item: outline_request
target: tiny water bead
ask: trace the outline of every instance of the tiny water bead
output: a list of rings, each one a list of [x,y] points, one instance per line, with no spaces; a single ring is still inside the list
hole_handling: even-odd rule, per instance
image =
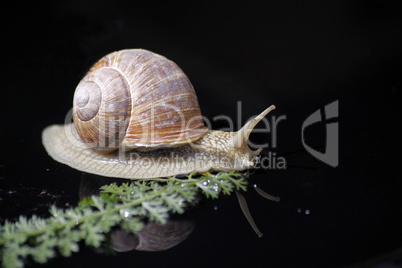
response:
[[[211,180],[207,179],[209,180],[204,180],[202,183],[202,185],[206,187],[211,191],[218,193],[220,191],[220,187],[218,183],[216,182],[211,182]],[[223,181],[222,179],[221,181]]]
[[[219,187],[218,183],[214,183],[213,187],[212,187],[215,192],[218,192],[219,191]]]
[[[308,209],[305,209],[304,212],[305,215],[308,215],[312,212]],[[300,215],[303,211],[303,209],[299,208],[298,207],[297,211]]]

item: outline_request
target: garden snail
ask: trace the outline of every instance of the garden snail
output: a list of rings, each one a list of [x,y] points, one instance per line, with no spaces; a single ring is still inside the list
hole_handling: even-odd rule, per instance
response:
[[[129,49],[111,53],[105,56],[96,63],[78,85],[74,94],[73,109],[74,124],[48,126],[42,133],[42,142],[49,155],[54,159],[81,171],[109,177],[134,179],[164,177],[195,172],[244,170],[253,166],[258,155],[262,149],[253,151],[246,145],[250,133],[257,123],[276,107],[271,106],[256,117],[248,122],[237,132],[228,132],[209,130],[203,122],[197,98],[192,85],[187,77],[175,63],[160,55],[141,49]]]

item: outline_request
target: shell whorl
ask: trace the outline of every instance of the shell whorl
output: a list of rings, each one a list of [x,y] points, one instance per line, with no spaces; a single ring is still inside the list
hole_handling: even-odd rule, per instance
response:
[[[105,152],[114,150],[121,146],[126,148],[171,146],[191,142],[205,135],[208,130],[203,123],[197,97],[189,79],[177,65],[164,57],[146,50],[135,49],[114,52],[105,56],[92,67],[77,87],[74,97],[74,107],[73,117],[77,131],[83,141],[96,150]]]
[[[83,142],[92,148],[102,152],[112,151],[119,147],[119,141],[123,139],[129,123],[129,118],[131,110],[131,99],[128,85],[126,80],[118,70],[111,68],[103,68],[90,72],[79,84],[74,95],[73,113],[73,117],[77,131]]]

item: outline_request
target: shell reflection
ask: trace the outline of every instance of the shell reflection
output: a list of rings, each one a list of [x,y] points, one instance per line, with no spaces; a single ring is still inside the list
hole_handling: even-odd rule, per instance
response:
[[[111,236],[113,249],[118,252],[125,252],[133,250],[146,251],[163,251],[178,245],[188,237],[194,229],[194,223],[183,221],[170,221],[165,224],[159,224],[151,222],[141,231],[137,235],[123,230],[117,230],[112,232]]]
[[[179,220],[170,220],[165,224],[160,224],[152,222],[148,222],[144,229],[136,234],[120,229],[113,230],[110,235],[111,239],[112,249],[118,252],[125,252],[134,250],[143,251],[161,251],[169,249],[181,243],[191,234],[195,227],[195,223],[191,221]],[[99,194],[99,188],[104,185],[114,182],[118,182],[122,181],[118,179],[114,180],[109,178],[101,177],[89,174],[83,174],[80,184],[79,191],[79,198],[82,199],[88,196]]]

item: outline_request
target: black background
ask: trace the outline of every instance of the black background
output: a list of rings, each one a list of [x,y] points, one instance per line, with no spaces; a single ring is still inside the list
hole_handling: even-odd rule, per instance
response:
[[[233,118],[237,129],[237,104],[241,100],[243,122],[272,104],[278,107],[271,115],[287,117],[278,124],[277,148],[268,148],[286,159],[286,170],[270,169],[256,171],[249,179],[269,193],[280,196],[282,201],[275,203],[264,199],[251,189],[245,195],[254,218],[265,237],[258,238],[245,219],[234,196],[201,203],[199,207],[184,217],[192,218],[198,226],[185,242],[167,251],[156,253],[134,251],[113,256],[98,255],[88,248],[70,258],[52,260],[48,266],[72,267],[133,265],[137,266],[176,265],[183,267],[195,263],[206,266],[234,265],[295,266],[343,266],[367,263],[373,264],[393,261],[401,266],[402,212],[400,157],[400,132],[396,129],[401,122],[401,40],[401,10],[389,1],[315,1],[308,3],[285,1],[272,1],[256,4],[233,1],[226,5],[209,2],[175,4],[170,2],[159,3],[88,1],[16,1],[11,5],[3,5],[1,37],[2,43],[1,95],[0,220],[14,220],[20,215],[47,215],[48,205],[73,206],[78,200],[81,181],[91,177],[54,161],[45,152],[41,143],[41,132],[47,125],[64,123],[64,118],[71,105],[75,87],[92,64],[110,52],[126,48],[144,48],[163,55],[177,63],[189,77],[196,89],[203,115],[210,119],[223,114]],[[301,127],[304,120],[315,111],[336,100],[339,104],[339,166],[333,168],[319,161],[304,150],[301,140]],[[325,144],[325,127],[323,123],[311,127],[305,134],[308,145],[322,151]],[[256,133],[250,138],[257,142],[270,142],[270,134]],[[212,121],[212,128],[217,129],[229,126],[223,121]]]

